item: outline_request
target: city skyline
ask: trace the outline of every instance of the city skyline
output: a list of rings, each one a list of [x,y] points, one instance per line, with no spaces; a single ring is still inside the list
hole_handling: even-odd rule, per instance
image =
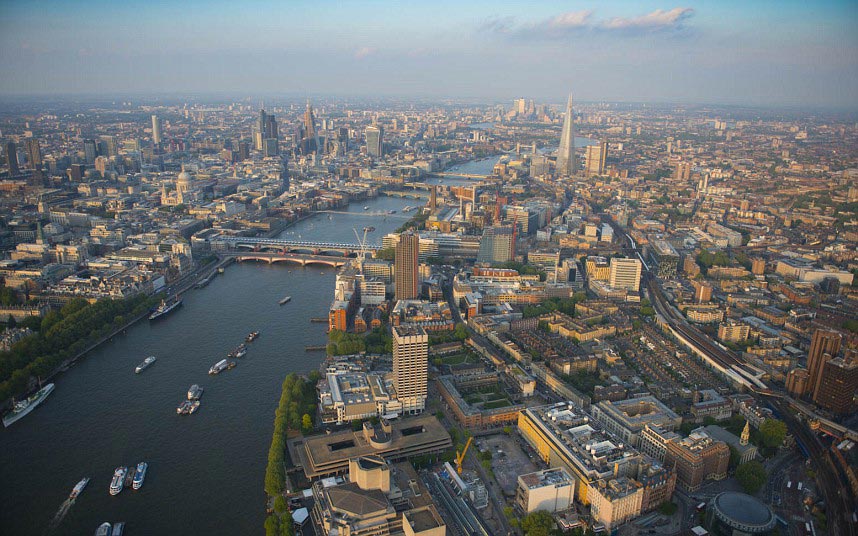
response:
[[[194,5],[37,2],[7,6],[2,28],[0,64],[9,75],[0,86],[1,94],[232,93],[318,94],[506,99],[522,95],[560,103],[571,88],[578,101],[664,102],[854,108],[858,98],[858,40],[852,30],[858,17],[858,7],[849,2],[828,2],[823,5],[804,6],[797,2],[764,2],[748,7],[736,2],[709,3],[620,2],[606,5],[584,2],[539,2],[532,5],[473,3],[463,6],[400,6],[377,1],[330,8],[301,2],[286,6],[256,1],[237,13],[223,2],[203,10]]]

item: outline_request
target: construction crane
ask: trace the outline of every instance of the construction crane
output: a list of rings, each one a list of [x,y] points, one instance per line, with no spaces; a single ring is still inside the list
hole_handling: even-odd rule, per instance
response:
[[[363,269],[363,264],[365,260],[366,256],[367,244],[367,235],[370,227],[364,227],[363,232],[363,238],[360,237],[356,228],[352,228],[360,247],[358,257],[358,265],[360,269],[361,274]]]
[[[456,459],[457,472],[460,476],[463,470],[462,463],[467,452],[469,447],[473,440],[473,436],[470,436],[461,454],[460,454],[457,449],[456,454]]]

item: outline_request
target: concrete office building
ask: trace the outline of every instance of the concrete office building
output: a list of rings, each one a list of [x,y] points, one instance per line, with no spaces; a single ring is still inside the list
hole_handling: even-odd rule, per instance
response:
[[[395,300],[410,299],[415,299],[419,297],[419,278],[418,274],[419,254],[419,237],[416,233],[410,232],[405,232],[400,235],[399,240],[395,247],[394,275],[395,281]]]
[[[705,480],[719,480],[726,478],[730,455],[730,450],[726,443],[717,440],[709,436],[702,427],[691,432],[687,438],[677,441],[668,442],[665,458],[665,466],[674,467],[677,473],[677,484],[685,491],[692,492],[700,488]]]
[[[635,480],[625,477],[608,480],[601,480],[590,484],[588,494],[590,501],[590,511],[594,522],[604,525],[605,529],[609,530],[641,515],[644,493],[643,486]]]
[[[428,336],[425,330],[419,325],[404,324],[392,327],[393,337],[393,363],[394,381],[397,397],[402,405],[403,413],[418,413],[424,411],[427,394],[428,370]]]
[[[610,286],[616,289],[623,289],[637,292],[639,289],[642,270],[642,265],[639,259],[625,258],[619,258],[615,257],[610,259]]]
[[[608,148],[607,142],[603,140],[598,143],[598,144],[587,146],[585,150],[586,163],[586,167],[585,171],[587,176],[594,176],[604,174]]]
[[[151,115],[152,129],[152,139],[154,144],[158,145],[162,143],[162,130],[160,118],[156,115]]]
[[[603,401],[591,407],[591,412],[594,420],[606,430],[634,447],[638,447],[640,443],[640,436],[645,426],[652,425],[668,431],[676,430],[682,423],[682,418],[653,396],[643,397],[613,402],[609,401]]]
[[[575,482],[573,477],[562,468],[558,467],[517,476],[518,484],[515,501],[521,512],[526,514],[539,510],[547,511],[552,513],[568,509],[573,504]]]
[[[374,126],[367,127],[365,132],[367,149],[367,154],[377,158],[383,156],[384,152],[383,139],[384,131],[382,127]]]
[[[486,228],[483,233],[477,258],[477,262],[482,263],[502,263],[514,260],[515,254],[515,232],[513,227],[509,226],[495,226]]]
[[[821,407],[839,415],[850,413],[854,408],[854,399],[858,386],[858,356],[852,355],[846,358],[838,357],[825,362],[823,366],[818,387],[814,395],[814,402]]]
[[[589,504],[588,487],[595,482],[625,476],[634,477],[641,455],[628,445],[620,442],[597,427],[586,413],[570,403],[557,406],[543,406],[527,408],[519,414],[518,427],[523,437],[536,451],[543,461],[553,467],[564,467],[576,480],[576,495],[582,504]]]
[[[842,335],[835,331],[820,329],[816,329],[813,334],[808,352],[807,365],[809,376],[808,387],[811,395],[815,398],[820,385],[824,363],[836,356],[840,349],[842,341]]]

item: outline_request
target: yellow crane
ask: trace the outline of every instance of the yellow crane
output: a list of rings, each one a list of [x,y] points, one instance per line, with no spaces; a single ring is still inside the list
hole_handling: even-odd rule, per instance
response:
[[[460,454],[457,449],[456,454],[456,460],[457,472],[460,476],[462,473],[462,463],[467,451],[473,440],[473,436],[470,436],[461,454]]]

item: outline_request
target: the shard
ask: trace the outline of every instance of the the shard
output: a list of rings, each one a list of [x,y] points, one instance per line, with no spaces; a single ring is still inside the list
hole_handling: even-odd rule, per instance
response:
[[[576,172],[575,135],[574,126],[573,103],[572,95],[570,94],[568,99],[563,127],[562,130],[560,144],[557,156],[556,167],[557,174],[563,176],[571,176]]]

